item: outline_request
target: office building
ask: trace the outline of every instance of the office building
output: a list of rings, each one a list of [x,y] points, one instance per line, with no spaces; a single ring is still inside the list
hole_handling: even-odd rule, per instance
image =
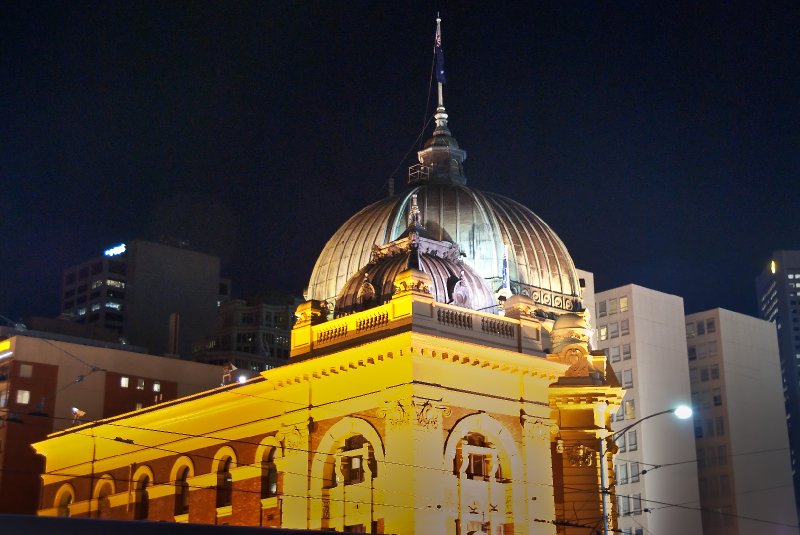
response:
[[[604,350],[625,392],[622,405],[613,419],[612,429],[617,432],[641,418],[691,402],[684,325],[684,310],[682,298],[635,285],[628,285],[595,294],[598,348]],[[695,452],[691,421],[681,421],[668,414],[640,422],[617,439],[619,450],[615,458],[615,489],[618,501],[619,527],[624,535],[641,535],[649,533],[680,533],[685,535],[702,533],[696,464],[692,462]],[[669,507],[664,504],[680,504],[684,507]]]
[[[797,520],[781,382],[781,371],[775,327],[772,323],[723,309],[714,309],[686,316],[687,349],[695,417],[694,421],[697,461],[704,534],[709,535],[728,535],[797,533]]]
[[[220,261],[218,257],[176,246],[139,240],[108,248],[102,255],[65,270],[63,277],[61,316],[79,323],[100,326],[118,332],[121,342],[144,347],[152,354],[191,357],[193,345],[213,331],[218,304],[230,297],[230,282],[220,278]]]
[[[294,320],[294,312],[302,300],[288,296],[271,294],[244,300],[232,300],[222,303],[219,310],[214,333],[205,340],[195,351],[194,360],[223,366],[231,364],[240,370],[261,371],[288,363],[290,334]]]
[[[0,513],[32,514],[39,508],[41,458],[35,455],[30,445],[45,438],[47,434],[83,422],[92,421],[151,406],[219,385],[223,373],[220,367],[153,356],[141,353],[141,348],[47,333],[0,328]]]
[[[786,419],[790,445],[791,465],[798,515],[800,515],[800,250],[785,250],[775,252],[762,273],[756,279],[757,302],[759,317],[774,324],[777,332]]]

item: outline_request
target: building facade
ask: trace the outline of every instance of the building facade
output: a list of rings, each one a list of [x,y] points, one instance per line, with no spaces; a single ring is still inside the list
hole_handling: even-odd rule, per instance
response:
[[[511,199],[467,187],[462,166],[467,154],[451,135],[440,91],[435,127],[409,174],[410,188],[364,208],[334,233],[313,267],[305,302],[298,307],[291,337],[290,362],[247,381],[52,435],[34,447],[46,460],[41,514],[322,529],[350,532],[413,534],[576,534],[616,527],[616,506],[608,483],[613,469],[609,416],[617,411],[623,393],[602,352],[593,350],[578,274],[563,242],[536,214]]]
[[[289,363],[290,335],[294,319],[294,311],[303,300],[286,296],[265,296],[244,300],[232,300],[221,303],[214,332],[195,351],[193,360],[222,366],[231,364],[240,370],[261,371]]]
[[[615,433],[641,418],[683,404],[692,404],[686,353],[683,298],[634,285],[627,285],[595,294],[598,348],[604,350],[625,392],[620,410],[613,416],[612,428]],[[619,527],[624,535],[642,535],[646,533],[681,533],[685,535],[702,533],[696,462],[692,462],[695,452],[692,426],[690,422],[680,421],[668,414],[639,423],[616,440],[619,451],[615,460],[615,489],[618,501]],[[671,507],[665,504],[680,504],[685,507]]]
[[[99,419],[133,411],[214,387],[220,383],[222,372],[220,367],[181,361],[134,352],[132,347],[34,332],[18,332],[3,328],[0,335],[0,447],[0,513],[34,513],[39,507],[41,461],[29,445],[45,438],[49,433],[70,427],[83,421]]]
[[[613,467],[604,444],[610,414],[616,410],[622,393],[605,366],[605,356],[588,350],[589,329],[578,315],[569,314],[553,322],[537,317],[527,301],[519,303],[503,317],[439,302],[433,299],[426,273],[409,269],[396,278],[398,290],[390,302],[328,322],[319,301],[301,306],[292,337],[292,364],[266,371],[256,379],[55,434],[35,447],[47,459],[41,514],[272,526],[378,533],[582,533],[603,523],[601,467]],[[614,528],[614,507],[608,501],[607,519]],[[545,352],[547,346],[558,347],[558,353]]]
[[[778,344],[786,417],[790,446],[791,464],[798,515],[800,515],[800,251],[794,250],[774,251],[772,259],[764,270],[756,279],[756,288],[759,317],[774,324],[777,330]]]
[[[161,355],[178,355],[185,358],[191,357],[193,344],[212,332],[219,303],[230,297],[230,282],[220,278],[220,261],[218,257],[176,246],[138,240],[107,249],[102,255],[65,270],[62,279],[62,316],[78,323],[97,325],[117,332],[122,342],[147,348],[150,353]]]
[[[708,535],[765,534],[797,534],[797,517],[781,384],[781,372],[775,326],[766,321],[722,309],[713,310],[686,315],[686,333],[693,404],[695,408],[695,440],[704,533]]]

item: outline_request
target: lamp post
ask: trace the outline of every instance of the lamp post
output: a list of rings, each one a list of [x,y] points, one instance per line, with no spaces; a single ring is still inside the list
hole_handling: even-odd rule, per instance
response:
[[[606,463],[607,441],[613,442],[632,428],[644,421],[665,414],[674,414],[679,419],[683,420],[691,418],[693,412],[690,406],[684,405],[680,405],[675,408],[664,410],[651,414],[639,419],[619,430],[609,434],[607,430],[599,436],[600,468],[601,472],[602,508],[604,535],[609,535],[608,498],[609,492],[606,479],[607,477]]]

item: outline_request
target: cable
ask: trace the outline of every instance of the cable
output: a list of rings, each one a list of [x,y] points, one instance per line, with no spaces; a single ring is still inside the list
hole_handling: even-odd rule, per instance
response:
[[[211,431],[207,434],[202,434],[184,433],[173,431],[168,431],[136,426],[127,426],[110,422],[103,422],[103,425],[108,425],[128,428],[160,433],[164,433],[176,435],[186,438],[206,438],[223,441],[227,443],[241,443],[253,445],[260,445],[260,442],[255,442],[247,440],[231,439],[209,436],[209,434],[227,430],[258,421],[260,420],[255,420],[227,428],[221,428]],[[427,466],[421,466],[393,461],[375,459],[376,462],[380,462],[402,466],[428,470],[435,470],[446,473],[451,473],[451,470]],[[663,506],[674,507],[703,511],[704,509],[700,507],[691,507],[681,504],[674,504],[646,498],[640,498],[644,502],[656,503]],[[312,453],[330,455],[330,452],[324,452],[316,450],[309,450],[301,448],[293,448],[287,447],[286,449],[293,451],[300,451],[306,453]],[[524,484],[531,484],[551,487],[555,487],[553,483],[529,482],[517,480],[508,480]],[[771,521],[738,515],[731,515],[738,517],[760,522],[772,523],[779,525],[787,525]],[[96,459],[61,468],[62,469],[72,468],[94,462],[107,459],[112,457],[104,457],[106,458]],[[561,487],[567,490],[578,492],[595,492],[595,491],[583,489],[574,489],[570,487]],[[148,448],[159,449],[159,446],[151,446],[141,445],[142,448]],[[176,452],[169,450],[172,453],[186,454],[186,452]],[[303,476],[308,478],[308,474],[294,474]],[[299,422],[295,425],[304,425],[305,422]],[[753,454],[759,452],[748,452],[744,454]],[[515,440],[514,443],[521,444],[521,442]],[[50,418],[63,419],[65,418],[47,417]],[[95,437],[107,439],[109,437]],[[619,496],[626,496],[621,494],[616,494]],[[73,432],[80,433],[77,430]]]

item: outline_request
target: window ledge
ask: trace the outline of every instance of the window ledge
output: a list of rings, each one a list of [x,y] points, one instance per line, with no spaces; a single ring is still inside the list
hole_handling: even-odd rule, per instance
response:
[[[216,514],[218,518],[222,517],[231,516],[232,514],[232,505],[227,505],[229,506],[217,507],[216,510]]]
[[[274,508],[278,506],[278,496],[272,496],[265,498],[261,499],[261,505],[262,509]]]
[[[188,513],[183,513],[185,514],[175,515],[173,520],[177,523],[188,523]]]

